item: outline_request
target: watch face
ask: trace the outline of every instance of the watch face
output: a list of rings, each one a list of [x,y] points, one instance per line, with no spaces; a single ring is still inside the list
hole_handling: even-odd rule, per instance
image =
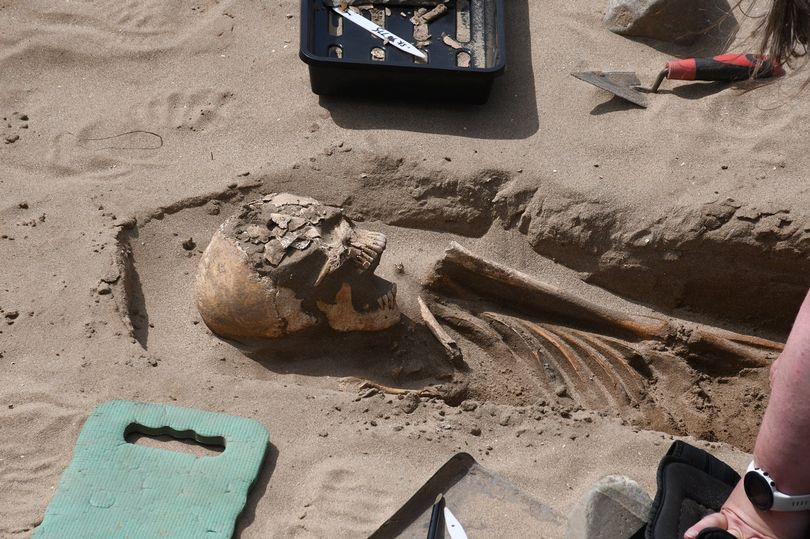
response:
[[[768,480],[755,471],[747,472],[744,478],[744,488],[747,495],[752,504],[759,509],[767,511],[773,506],[773,493]]]

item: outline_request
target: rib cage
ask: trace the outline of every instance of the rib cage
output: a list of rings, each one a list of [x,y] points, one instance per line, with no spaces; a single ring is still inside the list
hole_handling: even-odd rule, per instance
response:
[[[478,386],[505,396],[504,386],[521,386],[516,394],[549,401],[568,402],[591,410],[615,413],[637,425],[678,434],[690,434],[707,439],[720,439],[741,445],[749,444],[756,432],[733,427],[735,418],[749,405],[739,395],[755,392],[767,382],[768,367],[782,347],[781,343],[661,316],[636,316],[612,310],[555,288],[499,264],[484,260],[454,244],[437,266],[428,283],[430,306],[437,318],[467,340],[460,344],[479,348],[484,353],[470,369],[474,387],[477,369],[488,377],[503,375],[503,380],[482,381]],[[479,356],[463,351],[466,358]]]
[[[591,409],[602,410],[637,405],[644,395],[644,378],[630,366],[627,356],[636,352],[623,343],[600,335],[548,323],[536,322],[493,312],[483,312],[479,315],[501,336],[513,355],[526,362],[538,375],[549,398],[565,393],[574,400]],[[517,347],[516,338],[521,342]]]

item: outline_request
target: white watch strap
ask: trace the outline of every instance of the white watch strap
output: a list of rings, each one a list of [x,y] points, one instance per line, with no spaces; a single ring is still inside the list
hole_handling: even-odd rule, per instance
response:
[[[770,479],[770,475],[765,477],[771,485],[771,489],[773,494],[773,504],[770,510],[777,511],[801,511],[810,510],[810,495],[788,495],[781,492],[775,487],[775,482]],[[764,470],[756,467],[752,460],[747,469],[747,473],[758,470],[764,474]]]

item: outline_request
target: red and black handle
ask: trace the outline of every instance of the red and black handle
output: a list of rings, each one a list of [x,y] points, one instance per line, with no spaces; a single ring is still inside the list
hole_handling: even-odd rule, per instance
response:
[[[651,90],[655,93],[664,79],[679,80],[695,80],[728,82],[781,76],[785,73],[780,63],[771,61],[767,56],[752,54],[725,54],[712,57],[680,59],[667,62],[665,69],[661,71]]]

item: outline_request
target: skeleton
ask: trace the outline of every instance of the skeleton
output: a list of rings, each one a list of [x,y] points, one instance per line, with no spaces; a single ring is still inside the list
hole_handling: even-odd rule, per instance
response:
[[[387,241],[383,234],[357,228],[337,207],[323,205],[314,199],[283,193],[269,195],[245,205],[240,213],[228,219],[215,234],[202,257],[196,278],[196,300],[198,309],[206,325],[218,336],[247,344],[281,338],[322,327],[324,322],[339,332],[384,330],[397,324],[400,318],[395,285],[374,275]]]
[[[505,266],[477,257],[454,242],[436,266],[427,283],[429,307],[435,316],[484,353],[516,375],[504,385],[519,383],[536,398],[566,401],[594,410],[619,412],[626,419],[668,432],[696,434],[740,442],[750,433],[727,432],[727,424],[748,405],[744,393],[767,378],[767,368],[782,348],[781,343],[667,317],[629,315],[575,296]],[[731,392],[714,391],[719,383],[732,388]]]

